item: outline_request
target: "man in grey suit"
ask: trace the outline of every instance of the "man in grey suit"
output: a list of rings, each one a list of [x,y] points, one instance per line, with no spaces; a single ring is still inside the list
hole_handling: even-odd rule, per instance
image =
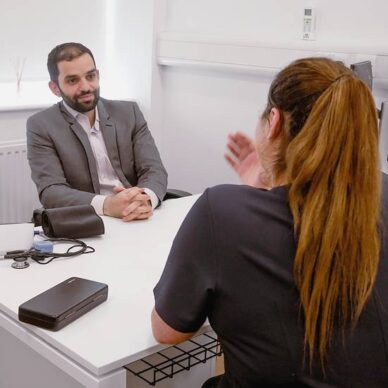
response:
[[[91,204],[97,213],[120,218],[126,221],[150,218],[153,210],[162,200],[166,192],[167,184],[167,175],[146,122],[136,103],[130,102],[107,100],[99,97],[99,73],[96,67],[93,55],[88,48],[78,43],[66,43],[55,47],[48,56],[47,64],[50,77],[49,87],[56,96],[62,97],[62,101],[51,107],[30,117],[27,121],[27,135],[28,157],[32,173],[32,178],[37,186],[41,203],[47,208],[86,204]]]

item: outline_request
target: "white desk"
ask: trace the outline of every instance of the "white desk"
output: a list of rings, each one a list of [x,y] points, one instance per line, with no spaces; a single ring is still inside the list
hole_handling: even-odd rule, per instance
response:
[[[98,388],[144,387],[150,386],[126,371],[123,366],[165,348],[154,340],[151,332],[150,315],[154,302],[152,291],[161,274],[174,237],[184,217],[198,196],[166,201],[161,208],[156,210],[150,220],[128,223],[104,216],[105,236],[83,240],[96,249],[95,253],[64,259],[58,259],[46,266],[32,262],[29,268],[21,270],[12,269],[10,260],[0,261],[0,388],[24,387],[33,388],[87,387]],[[18,306],[35,295],[72,276],[83,277],[109,284],[108,300],[58,332],[51,332],[17,321]],[[158,383],[157,387],[183,386],[187,388],[200,386],[206,377],[210,377],[213,367],[211,362]],[[205,326],[202,331],[210,330]]]

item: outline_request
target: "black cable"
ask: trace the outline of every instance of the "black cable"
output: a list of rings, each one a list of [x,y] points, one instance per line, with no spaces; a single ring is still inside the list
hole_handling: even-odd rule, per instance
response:
[[[45,252],[33,249],[26,251],[16,251],[8,252],[4,255],[4,259],[10,259],[27,258],[29,257],[33,260],[39,264],[43,265],[48,264],[55,259],[60,258],[73,257],[79,255],[91,253],[95,252],[95,249],[82,241],[77,239],[63,238],[48,238],[43,241],[59,242],[64,243],[72,243],[73,245],[69,247],[65,253]],[[71,250],[76,248],[80,248],[78,250],[74,251]]]

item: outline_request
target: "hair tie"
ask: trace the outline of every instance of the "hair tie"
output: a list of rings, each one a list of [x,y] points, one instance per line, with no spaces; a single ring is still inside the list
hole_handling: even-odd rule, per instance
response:
[[[333,83],[335,83],[336,82],[342,78],[346,77],[349,75],[345,73],[343,74],[342,74],[335,79],[334,79]]]

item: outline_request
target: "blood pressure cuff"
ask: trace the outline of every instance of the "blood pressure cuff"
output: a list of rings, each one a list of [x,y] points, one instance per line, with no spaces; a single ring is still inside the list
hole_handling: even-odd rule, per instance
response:
[[[82,238],[101,235],[105,232],[103,220],[96,213],[94,209],[91,205],[75,205],[77,206],[72,206],[48,209],[43,209],[41,213],[41,222],[43,230],[46,236],[54,238]]]

